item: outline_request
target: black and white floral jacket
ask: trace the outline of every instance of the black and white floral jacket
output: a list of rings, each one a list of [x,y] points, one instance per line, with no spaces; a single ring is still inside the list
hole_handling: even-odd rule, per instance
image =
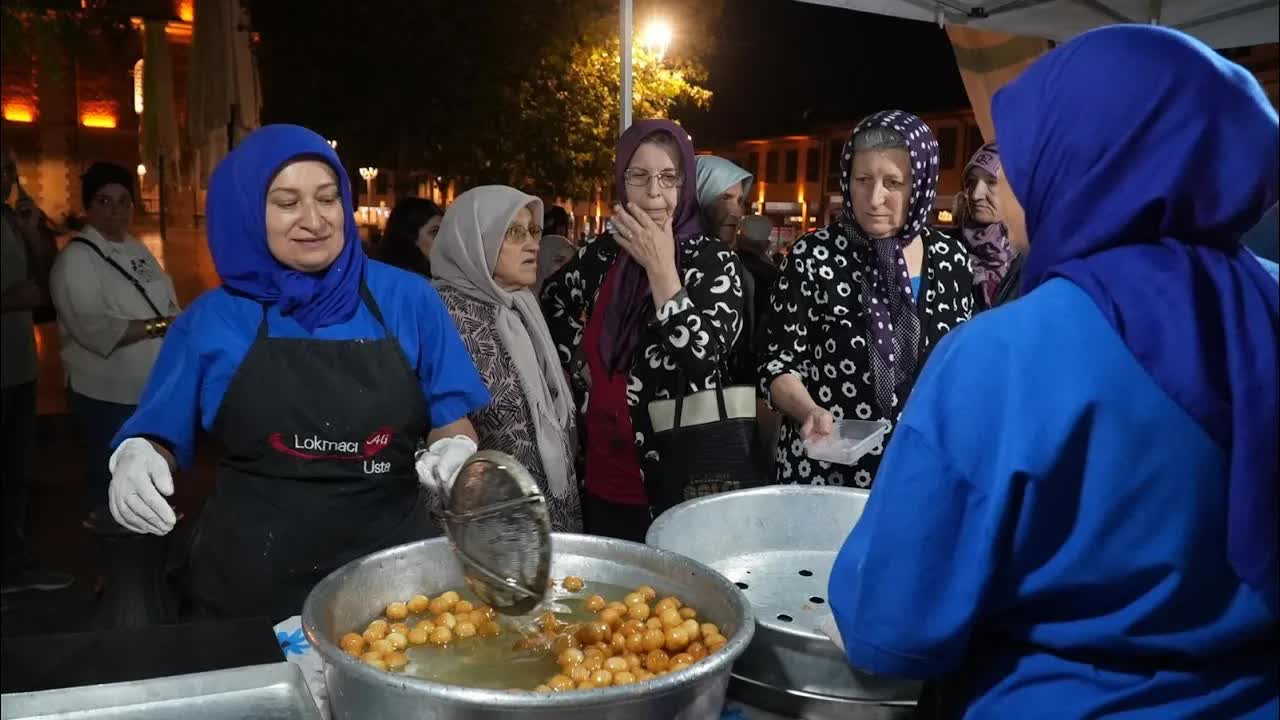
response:
[[[655,318],[645,329],[628,379],[627,398],[643,475],[651,504],[662,495],[657,491],[662,478],[660,453],[652,438],[652,426],[648,413],[649,402],[676,397],[678,378],[682,370],[688,394],[718,387],[743,326],[744,302],[741,280],[743,269],[735,253],[720,241],[700,234],[678,242],[682,289],[658,310]],[[575,259],[545,283],[542,294],[543,311],[562,363],[570,376],[579,413],[584,417],[589,397],[589,377],[581,347],[583,336],[605,277],[621,252],[616,240],[607,233],[581,249]],[[580,423],[585,435],[581,448],[591,441],[590,428]]]

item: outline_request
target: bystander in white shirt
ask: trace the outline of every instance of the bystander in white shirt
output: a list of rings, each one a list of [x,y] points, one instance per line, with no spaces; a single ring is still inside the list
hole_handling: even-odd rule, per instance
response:
[[[87,226],[78,235],[91,243],[138,282],[150,301],[150,305],[135,284],[91,248],[79,242],[69,242],[54,264],[51,279],[51,296],[57,311],[62,356],[71,390],[90,398],[127,405],[136,405],[163,342],[162,338],[150,338],[119,347],[131,320],[149,320],[159,315],[172,316],[180,311],[172,281],[149,250],[130,234],[119,243],[108,240],[92,226]]]

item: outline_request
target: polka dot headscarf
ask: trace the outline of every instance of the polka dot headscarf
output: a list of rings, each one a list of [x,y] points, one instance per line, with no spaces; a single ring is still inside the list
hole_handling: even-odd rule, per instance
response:
[[[867,339],[874,351],[870,353],[875,379],[877,400],[885,416],[894,416],[905,400],[918,363],[921,341],[921,325],[916,310],[903,249],[926,228],[934,204],[939,173],[939,146],[930,128],[919,118],[905,111],[891,110],[869,115],[855,127],[845,145],[840,163],[843,206],[842,223],[853,242],[872,248],[861,274],[862,293],[867,317]],[[911,187],[905,225],[895,237],[871,240],[855,221],[850,191],[854,137],[861,131],[876,127],[888,128],[901,136],[907,144],[911,170]]]

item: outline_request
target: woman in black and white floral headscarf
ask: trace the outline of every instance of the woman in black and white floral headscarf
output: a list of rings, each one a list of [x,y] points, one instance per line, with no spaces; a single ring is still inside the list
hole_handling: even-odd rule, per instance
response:
[[[764,325],[759,368],[762,386],[771,403],[792,420],[783,427],[777,453],[777,482],[870,486],[881,455],[879,447],[851,467],[809,460],[802,445],[805,438],[830,433],[834,420],[851,419],[896,421],[927,353],[946,333],[970,317],[972,310],[972,279],[964,246],[927,225],[935,201],[938,172],[938,143],[921,119],[901,111],[885,111],[865,118],[852,132],[840,159],[844,212],[837,223],[799,238],[783,265],[772,296],[772,312]]]

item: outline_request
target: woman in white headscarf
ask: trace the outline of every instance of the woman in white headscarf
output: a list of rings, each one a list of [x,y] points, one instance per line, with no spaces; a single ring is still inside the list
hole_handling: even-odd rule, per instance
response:
[[[554,531],[581,532],[581,510],[572,459],[571,439],[574,435],[574,413],[571,396],[537,298],[529,290],[536,284],[543,206],[539,199],[506,186],[482,186],[461,194],[447,210],[430,257],[434,284],[458,326],[461,335],[492,395],[491,405],[470,415],[482,447],[511,454],[527,468],[547,498]]]
[[[745,200],[753,180],[752,174],[728,160],[716,156],[702,155],[697,157],[697,198],[704,217],[704,225],[709,233],[715,234],[724,244],[734,247],[738,222],[743,217]]]

